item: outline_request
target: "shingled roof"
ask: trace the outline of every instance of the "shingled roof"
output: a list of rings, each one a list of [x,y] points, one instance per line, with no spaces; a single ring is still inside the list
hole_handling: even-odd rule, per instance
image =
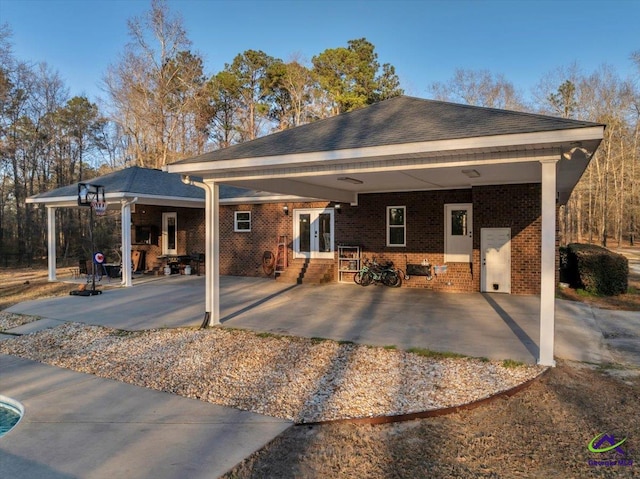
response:
[[[160,170],[145,168],[135,166],[112,172],[86,181],[94,184],[104,186],[107,198],[126,195],[131,197],[136,196],[146,197],[190,199],[196,202],[200,201],[204,204],[205,193],[201,188],[183,183],[179,174],[168,173]],[[37,203],[43,203],[49,200],[65,198],[76,198],[78,193],[77,183],[34,195],[30,198],[30,202]],[[220,199],[246,198],[268,196],[268,193],[225,185],[220,185]]]
[[[595,126],[595,123],[534,114],[428,100],[405,96],[399,96],[364,108],[294,128],[174,163],[183,164],[222,160],[296,154],[378,146],[512,134],[562,130]]]

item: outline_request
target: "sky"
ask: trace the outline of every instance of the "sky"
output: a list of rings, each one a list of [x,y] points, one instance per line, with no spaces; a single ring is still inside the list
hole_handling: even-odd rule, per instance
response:
[[[202,55],[207,75],[216,74],[238,54],[249,49],[261,50],[285,61],[297,55],[310,62],[312,57],[329,48],[346,47],[348,40],[364,37],[375,45],[379,62],[393,64],[407,95],[430,98],[429,86],[435,82],[447,82],[457,69],[488,70],[494,74],[501,74],[528,98],[531,89],[549,72],[576,62],[585,74],[590,74],[604,64],[611,65],[623,80],[638,73],[630,60],[631,53],[640,49],[640,0],[510,0],[496,1],[440,0],[167,0],[170,12],[181,16],[193,50]],[[36,63],[45,62],[62,77],[72,96],[85,94],[92,102],[105,95],[99,85],[109,65],[115,64],[129,41],[127,21],[150,10],[151,0],[0,0],[0,24],[8,24],[12,32],[13,53],[17,59]]]

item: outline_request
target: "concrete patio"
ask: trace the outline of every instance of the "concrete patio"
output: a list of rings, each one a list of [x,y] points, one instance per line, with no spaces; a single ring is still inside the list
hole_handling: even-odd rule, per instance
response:
[[[285,284],[262,278],[221,277],[221,315],[223,327],[243,328],[276,333],[350,341],[381,346],[394,345],[402,350],[415,347],[497,359],[511,359],[533,363],[538,353],[539,325],[539,297],[497,294],[446,294],[406,288],[394,289],[377,286],[362,287],[349,284],[314,286]],[[204,277],[170,276],[163,280],[130,288],[104,290],[104,294],[91,297],[62,297],[22,303],[7,310],[16,313],[40,316],[45,319],[18,328],[11,332],[24,333],[69,321],[105,326],[126,330],[200,326],[204,315]],[[597,363],[612,361],[592,309],[587,305],[558,300],[556,308],[556,357]]]

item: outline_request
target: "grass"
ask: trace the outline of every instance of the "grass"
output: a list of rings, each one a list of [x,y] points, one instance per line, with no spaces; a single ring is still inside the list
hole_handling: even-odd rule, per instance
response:
[[[520,361],[516,361],[511,359],[507,359],[503,360],[502,365],[505,368],[517,368],[525,365],[524,364],[524,363]]]
[[[435,359],[447,359],[445,358],[454,359],[467,358],[468,356],[459,353],[449,352],[440,352],[427,349],[426,348],[412,347],[406,351],[423,357]]]

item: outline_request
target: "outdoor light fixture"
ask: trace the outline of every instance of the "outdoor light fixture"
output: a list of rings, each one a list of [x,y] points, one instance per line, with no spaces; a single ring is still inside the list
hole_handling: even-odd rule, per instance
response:
[[[584,148],[580,146],[575,146],[568,151],[563,153],[563,157],[567,160],[577,159],[578,160],[585,160],[590,158],[592,154]]]
[[[189,185],[191,184],[191,179],[189,175],[181,175],[181,180],[184,184]]]
[[[464,169],[466,170],[462,170],[462,173],[466,175],[469,178],[477,178],[481,176],[479,172],[477,170],[473,169]]]
[[[287,205],[284,205],[283,207],[283,211],[285,215],[288,215],[289,213],[289,209]]]
[[[353,184],[363,184],[363,182],[364,181],[349,177],[341,177],[337,178],[338,181],[342,181],[347,182]]]
[[[339,214],[341,213],[341,205],[340,203],[336,203],[334,206],[334,210]]]

